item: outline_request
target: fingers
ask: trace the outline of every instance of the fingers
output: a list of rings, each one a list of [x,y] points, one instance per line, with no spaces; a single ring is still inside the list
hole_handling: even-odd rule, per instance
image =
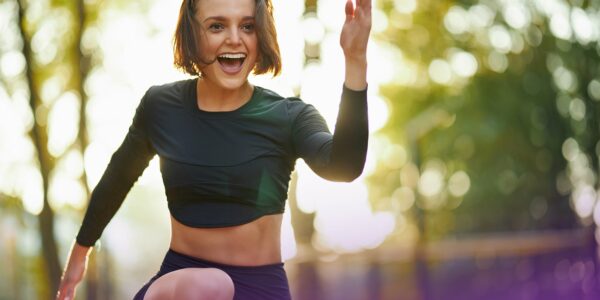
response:
[[[354,9],[353,5],[352,0],[347,0],[345,6],[346,22],[350,21],[352,18],[354,14]]]
[[[346,22],[350,21],[356,17],[360,18],[371,15],[371,0],[356,0],[356,6],[354,6],[352,0],[347,0],[345,6]]]
[[[75,286],[76,288],[77,283],[75,282],[66,281],[62,281],[56,296],[56,300],[73,300],[74,298]]]
[[[70,288],[71,289],[65,289],[61,290],[57,293],[56,300],[73,300],[74,298],[74,289]]]
[[[370,12],[372,4],[372,0],[356,0],[357,2],[357,7],[361,7],[360,8],[365,10]]]

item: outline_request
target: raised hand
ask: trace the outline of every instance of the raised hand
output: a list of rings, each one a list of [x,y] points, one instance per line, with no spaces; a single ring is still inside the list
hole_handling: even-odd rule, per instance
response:
[[[355,8],[351,0],[347,0],[345,7],[346,18],[342,30],[340,38],[340,43],[347,61],[350,60],[355,60],[357,61],[366,60],[366,52],[371,26],[371,0],[356,0],[356,6]]]

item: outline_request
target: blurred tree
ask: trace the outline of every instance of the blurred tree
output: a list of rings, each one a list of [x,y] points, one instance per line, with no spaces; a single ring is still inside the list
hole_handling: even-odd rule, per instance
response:
[[[371,178],[371,196],[377,206],[386,206],[402,214],[409,197],[415,200],[416,217],[422,219],[421,231],[429,238],[476,232],[572,228],[579,222],[590,224],[598,186],[599,102],[600,98],[598,30],[596,25],[600,1],[446,1],[382,0],[378,4],[388,18],[388,27],[378,38],[396,49],[397,69],[394,82],[382,88],[382,93],[389,100],[390,118],[382,133],[389,138],[392,155],[398,154],[393,149],[405,150],[411,159],[401,164],[381,164]]]
[[[48,192],[52,176],[61,176],[53,173],[57,164],[64,155],[73,149],[82,155],[88,144],[85,108],[88,99],[83,85],[91,69],[91,57],[94,47],[82,42],[86,27],[97,19],[97,2],[79,0],[75,2],[54,0],[43,4],[19,0],[17,22],[23,46],[22,51],[26,61],[25,74],[30,99],[29,103],[35,119],[31,132],[31,137],[37,153],[37,159],[43,183],[43,207],[38,216],[39,230],[42,242],[41,251],[46,272],[44,278],[47,283],[40,286],[38,293],[43,298],[51,298],[59,283],[61,270],[57,244],[54,234],[55,218],[53,208],[50,204]],[[59,96],[68,93],[74,93],[80,101],[79,120],[79,132],[76,139],[60,153],[50,153],[48,119],[57,97],[44,99],[41,90],[46,85],[56,85],[58,81],[60,87]],[[60,17],[67,17],[61,20],[69,29],[63,29],[49,37],[51,49],[39,49],[39,37],[36,49],[32,49],[33,39],[49,29]],[[92,259],[88,270],[86,299],[97,299],[97,278],[94,258]],[[47,14],[41,15],[27,12],[30,5],[41,5],[35,8],[48,10]],[[43,51],[56,51],[54,58],[46,62],[40,62]],[[86,195],[90,195],[84,170],[82,170],[81,183]]]
[[[24,210],[21,199],[0,193],[0,220],[2,220],[2,239],[0,243],[5,242],[3,248],[0,252],[9,259],[4,263],[2,269],[7,277],[3,279],[0,284],[0,288],[3,292],[0,299],[19,299],[23,298],[19,287],[24,283],[22,268],[22,264],[20,263],[19,254],[17,250],[17,240],[18,232],[24,227],[25,219]]]
[[[43,184],[43,206],[38,218],[38,223],[42,244],[41,250],[45,265],[46,277],[49,286],[45,290],[43,298],[50,298],[52,291],[56,291],[59,283],[61,269],[58,254],[57,244],[54,235],[54,213],[48,202],[48,197],[49,175],[55,163],[54,159],[50,154],[47,147],[48,141],[48,137],[45,123],[36,118],[31,131],[31,137],[36,149],[38,162]],[[31,46],[31,33],[28,31],[29,27],[25,18],[26,12],[26,5],[22,0],[18,1],[19,10],[17,22],[18,22],[23,44],[23,53],[27,62],[26,67],[26,74],[27,84],[29,91],[29,103],[33,112],[42,111],[43,107],[42,101],[39,94],[39,80],[37,80],[34,69],[32,65],[34,55]]]

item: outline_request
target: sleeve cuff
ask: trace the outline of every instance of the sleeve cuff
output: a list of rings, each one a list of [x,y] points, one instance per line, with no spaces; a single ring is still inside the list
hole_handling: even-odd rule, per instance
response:
[[[342,102],[351,101],[349,102],[356,103],[360,103],[365,102],[367,98],[367,94],[368,86],[364,88],[366,89],[360,90],[353,90],[349,88],[344,84],[343,86],[342,93]]]

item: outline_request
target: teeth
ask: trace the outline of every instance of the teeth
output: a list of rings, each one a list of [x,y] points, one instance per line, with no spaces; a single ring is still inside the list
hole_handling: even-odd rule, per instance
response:
[[[239,59],[247,57],[246,56],[246,55],[242,53],[232,54],[228,54],[230,53],[226,54],[219,55],[219,58],[235,59]]]

